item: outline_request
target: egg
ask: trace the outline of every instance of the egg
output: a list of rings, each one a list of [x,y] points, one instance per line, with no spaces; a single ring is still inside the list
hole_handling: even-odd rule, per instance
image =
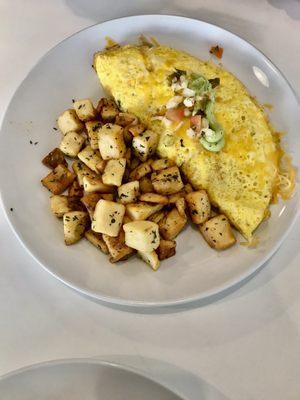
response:
[[[137,115],[145,125],[159,134],[158,152],[160,156],[172,159],[180,166],[195,188],[206,189],[211,202],[225,214],[246,239],[250,240],[254,231],[265,217],[274,191],[278,169],[279,154],[272,131],[263,110],[241,82],[231,73],[211,62],[205,62],[184,52],[164,46],[153,47],[128,45],[95,54],[94,65],[101,83],[107,92],[115,98],[122,110]],[[225,145],[221,151],[215,153],[205,150],[197,138],[190,134],[190,121],[187,115],[181,123],[165,124],[162,119],[152,117],[164,114],[165,107],[176,94],[168,78],[176,69],[203,75],[208,79],[219,78],[221,83],[215,88],[215,116],[224,129]]]

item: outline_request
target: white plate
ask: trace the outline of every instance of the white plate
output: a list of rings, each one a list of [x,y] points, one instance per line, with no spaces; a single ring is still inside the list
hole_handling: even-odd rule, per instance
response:
[[[238,245],[220,254],[210,249],[195,230],[189,228],[178,237],[177,256],[163,262],[160,270],[154,273],[138,259],[112,266],[106,257],[84,240],[73,246],[66,247],[63,242],[62,223],[52,216],[49,209],[49,194],[40,184],[40,179],[49,171],[41,165],[41,158],[60,143],[60,134],[52,129],[60,112],[72,105],[72,98],[90,97],[96,101],[103,94],[91,65],[94,52],[104,47],[106,34],[121,43],[134,42],[140,33],[156,37],[161,43],[185,50],[204,59],[208,58],[210,45],[218,44],[224,47],[223,64],[247,85],[250,91],[260,102],[274,104],[274,110],[270,118],[277,129],[288,132],[287,138],[291,152],[295,154],[294,163],[299,166],[300,143],[299,126],[299,112],[297,100],[289,84],[278,70],[267,58],[251,45],[240,38],[218,27],[200,21],[174,16],[153,15],[122,18],[91,27],[78,33],[62,42],[43,57],[24,80],[11,101],[2,126],[0,156],[0,182],[3,204],[12,227],[24,245],[37,261],[52,274],[65,283],[79,291],[100,300],[121,305],[138,306],[157,306],[178,304],[204,298],[222,291],[239,282],[253,273],[276,251],[296,218],[299,202],[299,195],[287,202],[272,206],[272,217],[259,227],[260,246],[255,250]],[[38,145],[30,144],[30,140]]]
[[[90,359],[74,359],[43,363],[22,369],[4,376],[0,380],[0,394],[1,400],[100,400],[121,400],[125,399],[136,400],[151,400],[155,399],[166,400],[182,400],[182,398],[169,389],[147,377],[142,373],[130,367],[109,362]]]

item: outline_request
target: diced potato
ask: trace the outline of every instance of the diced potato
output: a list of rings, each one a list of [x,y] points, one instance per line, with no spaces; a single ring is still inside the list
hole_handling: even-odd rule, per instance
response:
[[[79,184],[77,180],[74,180],[71,186],[69,186],[68,191],[68,195],[72,197],[77,197],[81,198],[83,195],[83,190],[81,186]]]
[[[101,162],[104,166],[106,164],[105,163],[101,156],[99,151],[97,150],[93,150],[90,145],[87,145],[83,150],[78,153],[78,158],[86,165],[92,170],[99,173],[99,169]]]
[[[68,203],[68,197],[64,195],[52,195],[50,198],[50,206],[51,210],[56,217],[61,218],[62,218],[64,214],[70,212],[71,210]]]
[[[131,157],[132,155],[131,148],[127,148],[125,155],[126,163],[127,167],[129,167],[131,163]]]
[[[126,152],[126,148],[123,136],[122,128],[118,125],[110,124],[106,124],[101,127],[98,133],[98,144],[101,156],[105,160],[116,159],[124,157]]]
[[[183,190],[182,190],[178,192],[169,196],[169,204],[175,204],[180,198],[184,198],[186,196],[186,192]]]
[[[140,160],[144,162],[150,157],[154,155],[158,142],[158,134],[155,132],[148,130],[138,135],[133,137],[132,144],[135,154]]]
[[[56,168],[59,164],[63,165],[67,167],[68,165],[66,160],[65,160],[63,152],[58,148],[53,149],[47,156],[46,155],[42,161],[43,164],[48,167],[52,169]]]
[[[75,101],[73,105],[77,115],[80,120],[84,122],[95,119],[96,117],[96,111],[90,99],[81,99],[83,100],[79,100]]]
[[[87,194],[81,198],[81,201],[82,203],[86,208],[90,216],[93,217],[94,211],[96,206],[98,202],[102,197],[103,196],[99,193],[89,193],[91,194]]]
[[[208,220],[204,224],[200,226],[200,231],[206,241],[209,245],[211,247],[218,250],[223,250],[228,248],[235,244],[236,240],[232,230],[229,222],[226,216],[221,214]]]
[[[145,193],[140,196],[140,201],[152,203],[163,204],[168,204],[169,201],[167,196],[165,196],[155,193]]]
[[[181,178],[180,172],[177,166],[174,166],[161,171],[156,175],[152,181],[153,187],[154,185],[154,189],[157,193],[162,194],[168,195],[173,194],[181,190],[184,186]]]
[[[99,102],[97,106],[97,111],[101,116],[102,119],[106,122],[110,122],[114,121],[119,112],[118,108],[116,104],[113,99],[102,98]]]
[[[101,194],[101,197],[105,200],[114,201],[114,193],[105,193]]]
[[[103,234],[103,239],[105,242],[108,248],[110,256],[110,261],[113,263],[120,261],[126,260],[127,259],[135,253],[135,252],[132,248],[128,247],[125,243],[125,234],[123,229],[121,229],[118,236],[116,237],[112,237],[105,234]]]
[[[60,144],[60,150],[65,154],[70,157],[76,157],[83,145],[85,141],[85,138],[81,135],[73,131],[69,131],[63,138]]]
[[[192,185],[191,187],[191,183],[190,185],[189,183],[185,185],[184,188],[184,189],[187,194],[193,192],[194,191]]]
[[[77,115],[74,109],[69,109],[65,111],[59,116],[57,123],[59,128],[64,135],[71,131],[79,132],[83,130],[84,126],[77,116]]]
[[[76,197],[68,196],[68,204],[70,208],[70,211],[86,211],[85,208],[82,203],[80,198],[78,197]]]
[[[139,182],[137,181],[133,181],[122,185],[118,188],[118,196],[121,203],[124,204],[132,203],[136,202],[139,194]]]
[[[150,216],[156,212],[161,210],[163,206],[162,204],[152,205],[146,203],[140,202],[139,203],[131,204],[127,204],[126,207],[126,212],[129,217],[133,220],[145,220],[149,218]]]
[[[85,123],[85,125],[90,142],[90,145],[93,150],[98,150],[98,133],[101,127],[102,127],[102,123],[99,121],[89,121]]]
[[[146,175],[151,172],[151,167],[148,161],[139,165],[134,169],[131,171],[130,175],[130,179],[133,180],[139,180]]]
[[[182,231],[185,226],[187,222],[187,218],[180,215],[176,207],[166,214],[166,215],[159,223],[159,227],[161,235],[165,240],[171,240],[175,239],[178,234]]]
[[[159,224],[159,222],[163,219],[166,214],[167,213],[163,210],[161,210],[153,214],[149,217],[148,216],[148,220],[149,220],[158,224]]]
[[[157,254],[155,251],[149,252],[143,252],[139,251],[138,254],[142,259],[144,261],[155,271],[159,268],[160,264],[160,262]]]
[[[136,116],[132,114],[128,113],[120,112],[116,117],[115,123],[123,127],[127,126],[128,125],[133,125],[137,124],[138,120]]]
[[[121,159],[117,159],[109,160],[106,165],[102,176],[103,183],[110,185],[120,186],[122,183],[123,176],[125,171],[126,163],[126,159],[124,158],[119,158]]]
[[[64,214],[63,219],[64,229],[64,233],[65,245],[69,245],[73,244],[77,242],[82,238],[90,220],[89,219],[88,213],[80,211],[75,211]]]
[[[103,233],[113,237],[117,237],[121,228],[123,219],[125,212],[125,206],[121,204],[101,199],[97,203],[92,221],[92,230],[96,232]]]
[[[96,247],[101,250],[104,254],[109,254],[108,248],[105,242],[104,241],[101,233],[97,233],[93,231],[91,229],[87,231],[86,231],[84,235],[86,239]]]
[[[134,221],[126,224],[123,227],[125,234],[125,243],[130,247],[136,250],[143,252],[151,252],[159,246],[160,240],[158,225],[153,222],[149,221]]]
[[[132,220],[129,216],[125,214],[123,220],[123,225],[129,222],[132,222]]]
[[[86,177],[95,178],[95,179],[100,177],[97,174],[89,168],[82,162],[79,160],[73,161],[72,168],[76,175],[80,186],[83,187],[83,178]]]
[[[164,158],[165,159],[160,159],[154,160],[152,161],[151,166],[153,171],[159,171],[175,165],[176,164],[172,161],[168,159]]]
[[[84,191],[87,193],[99,192],[100,193],[112,193],[115,189],[111,186],[104,184],[101,178],[100,177],[96,178],[87,176],[83,176],[83,183]]]
[[[195,224],[201,224],[205,222],[205,221],[209,219],[211,211],[211,208],[208,196],[205,190],[200,190],[198,191],[192,192],[188,194],[187,194],[185,198],[188,206],[190,216],[192,220]]]
[[[185,208],[186,210],[186,203],[184,198],[183,197],[176,200],[175,205],[179,213],[182,217],[186,217]]]
[[[142,124],[138,124],[134,125],[130,125],[128,128],[128,132],[134,137],[135,137],[141,134],[145,131],[145,126]]]
[[[133,157],[130,164],[130,169],[131,171],[135,169],[135,168],[141,164],[140,160],[138,158],[134,157]]]
[[[139,181],[140,185],[140,189],[141,193],[150,193],[154,192],[154,188],[152,184],[152,182],[150,178],[146,176],[143,176]]]
[[[172,240],[167,240],[161,239],[160,242],[160,244],[157,250],[156,250],[160,261],[171,257],[175,255],[176,253],[176,241]]]
[[[62,193],[71,185],[75,178],[75,174],[70,171],[63,165],[58,165],[55,169],[44,178],[41,181],[44,186],[55,195],[58,195]]]

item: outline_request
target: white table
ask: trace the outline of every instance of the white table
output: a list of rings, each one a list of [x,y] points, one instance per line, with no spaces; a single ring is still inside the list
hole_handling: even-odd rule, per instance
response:
[[[295,227],[281,248],[264,269],[249,282],[222,299],[204,307],[169,313],[132,313],[110,308],[86,299],[61,284],[42,269],[27,253],[12,233],[1,209],[0,214],[0,375],[22,366],[52,359],[79,357],[99,357],[117,360],[139,366],[171,383],[195,400],[200,399],[300,399],[300,223]],[[12,94],[31,67],[46,51],[72,33],[97,22],[120,16],[145,13],[170,13],[194,17],[217,24],[242,36],[258,47],[276,63],[295,88],[300,89],[300,4],[298,0],[207,1],[191,0],[184,6],[182,1],[164,0],[64,0],[0,0],[0,51],[1,57],[0,80],[0,115],[1,119]]]

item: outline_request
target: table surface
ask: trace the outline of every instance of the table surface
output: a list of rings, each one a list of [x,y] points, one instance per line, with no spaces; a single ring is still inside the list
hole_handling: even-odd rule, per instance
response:
[[[300,399],[300,227],[298,222],[283,245],[263,270],[247,283],[214,303],[201,307],[175,310],[171,313],[134,313],[111,308],[82,297],[53,278],[34,261],[18,241],[7,224],[3,211],[0,209],[0,374],[34,363],[55,359],[79,357],[98,357],[135,365],[173,385],[191,399]],[[159,13],[184,15],[214,23],[242,36],[263,51],[279,67],[299,94],[300,82],[300,4],[298,0],[254,0],[250,1],[192,0],[181,2],[174,0],[51,0],[0,0],[0,49],[2,62],[0,70],[0,116],[1,120],[10,99],[18,85],[38,59],[50,48],[73,33],[95,23],[121,16],[138,14]]]

